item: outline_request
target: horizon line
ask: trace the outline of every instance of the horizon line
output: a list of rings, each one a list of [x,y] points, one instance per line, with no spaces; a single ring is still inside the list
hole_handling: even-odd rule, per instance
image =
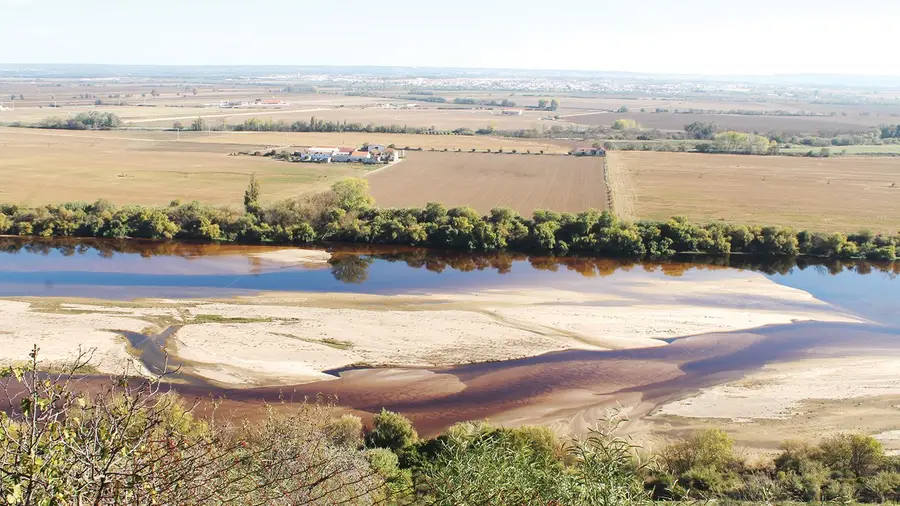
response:
[[[735,78],[747,77],[752,78],[775,77],[827,77],[888,78],[900,79],[900,75],[890,74],[863,74],[832,72],[777,73],[702,73],[698,72],[686,73],[655,71],[612,70],[584,69],[497,67],[422,65],[348,64],[268,64],[232,63],[228,64],[184,63],[103,63],[81,62],[77,63],[65,62],[0,62],[0,70],[10,70],[1,68],[7,66],[24,67],[22,66],[69,67],[85,66],[108,67],[143,67],[212,68],[236,68],[240,67],[259,68],[319,68],[342,69],[394,69],[427,70],[488,71],[525,72],[595,73],[600,74],[618,74],[644,76],[690,77],[718,78],[716,77]],[[899,82],[894,86],[900,86]]]

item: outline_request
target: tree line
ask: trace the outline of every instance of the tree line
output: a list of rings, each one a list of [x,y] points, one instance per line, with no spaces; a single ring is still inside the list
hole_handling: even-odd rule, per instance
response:
[[[721,430],[699,430],[667,443],[652,454],[616,434],[622,419],[614,415],[581,438],[558,438],[546,427],[505,428],[478,421],[457,423],[435,438],[421,438],[408,418],[383,409],[366,427],[358,416],[338,413],[326,400],[307,401],[299,406],[265,407],[260,420],[238,422],[223,416],[201,416],[203,408],[167,391],[163,377],[141,380],[124,376],[81,384],[92,371],[90,351],[48,373],[36,347],[25,364],[0,369],[0,394],[6,407],[0,415],[0,503],[21,506],[84,504],[101,505],[390,505],[479,506],[540,504],[646,506],[660,502],[684,504],[721,500],[752,501],[760,505],[786,500],[842,503],[900,501],[900,457],[889,457],[876,439],[862,434],[836,434],[817,443],[787,440],[773,460],[749,464],[736,454],[733,440]]]
[[[107,112],[90,111],[80,113],[72,118],[64,118],[54,117],[46,118],[36,125],[39,128],[57,129],[78,130],[107,130],[117,128],[123,125],[122,120],[115,114]]]
[[[424,127],[413,127],[406,125],[377,125],[373,123],[364,124],[355,122],[322,120],[312,115],[309,121],[298,120],[290,123],[268,119],[249,118],[242,123],[231,125],[226,125],[224,129],[236,131],[266,131],[289,132],[356,132],[410,134],[428,134],[435,133],[434,128]]]
[[[376,209],[365,179],[349,179],[335,183],[327,192],[264,206],[259,202],[259,184],[253,177],[244,198],[245,209],[218,208],[194,202],[186,204],[175,202],[166,207],[116,206],[102,200],[92,203],[70,203],[34,207],[0,205],[0,235],[207,240],[259,244],[305,244],[328,242],[422,246],[470,251],[527,251],[561,255],[572,254],[640,258],[664,258],[684,252],[721,256],[737,253],[768,256],[810,256],[845,259],[896,260],[900,235],[882,235],[867,231],[851,234],[796,231],[788,227],[739,225],[722,223],[696,224],[681,216],[664,221],[624,221],[609,211],[587,210],[576,214],[538,210],[528,219],[507,208],[495,208],[485,216],[468,207],[447,208],[439,203],[428,203],[424,208]]]

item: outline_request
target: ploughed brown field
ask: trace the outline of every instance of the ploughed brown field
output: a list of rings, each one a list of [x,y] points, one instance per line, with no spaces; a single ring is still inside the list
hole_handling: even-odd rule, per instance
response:
[[[790,226],[800,229],[853,232],[865,229],[895,233],[900,227],[900,160],[888,157],[849,157],[815,158],[644,152],[613,152],[608,159],[615,210],[629,217],[663,219],[676,215],[683,215],[700,222],[723,221],[737,223]]]
[[[589,209],[605,209],[607,198],[603,175],[603,163],[602,158],[519,154],[451,153],[412,152],[399,164],[371,174],[369,178],[371,191],[379,207],[405,207],[422,206],[429,202],[440,202],[447,206],[469,206],[484,214],[496,207],[509,207],[528,217],[537,209],[548,209],[563,212],[577,212]]]

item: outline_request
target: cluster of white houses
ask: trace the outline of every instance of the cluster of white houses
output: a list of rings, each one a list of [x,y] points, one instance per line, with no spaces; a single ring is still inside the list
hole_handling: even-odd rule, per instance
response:
[[[376,144],[370,144],[360,148],[344,147],[312,147],[298,150],[293,153],[291,157],[301,162],[318,163],[361,163],[370,164],[389,163],[397,161],[404,156],[403,150],[399,150]]]

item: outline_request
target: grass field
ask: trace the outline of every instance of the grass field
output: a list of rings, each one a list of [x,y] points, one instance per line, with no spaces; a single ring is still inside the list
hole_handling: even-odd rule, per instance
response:
[[[895,154],[900,155],[900,144],[887,144],[885,145],[863,145],[841,146],[835,146],[829,147],[832,154],[839,154],[845,151],[847,155],[887,154]],[[807,153],[811,150],[815,153],[819,152],[821,148],[817,147],[803,146],[793,146],[790,148],[781,148],[782,153],[792,153],[803,154]]]
[[[632,109],[627,114],[607,113],[585,114],[563,117],[563,120],[585,125],[611,126],[617,119],[634,119],[643,129],[682,130],[685,125],[698,121],[715,123],[722,129],[750,132],[768,132],[773,131],[797,133],[832,132],[864,132],[881,124],[900,122],[900,117],[892,117],[888,115],[876,116],[837,116],[833,117],[799,116],[732,115],[722,114],[693,114],[655,113],[650,109],[643,113]]]
[[[397,165],[370,175],[370,189],[380,207],[398,207],[421,206],[429,202],[440,202],[449,207],[467,205],[484,214],[494,207],[509,207],[529,217],[535,209],[577,212],[591,208],[602,209],[606,207],[606,189],[603,178],[602,160],[597,158],[579,158],[567,156],[542,156],[515,154],[444,153],[409,153],[407,159]]]
[[[717,221],[794,226],[818,231],[857,231],[863,229],[896,232],[900,227],[900,163],[894,158],[837,157],[829,158],[780,157],[643,152],[613,152],[609,158],[610,176],[616,210],[632,217],[663,219],[676,215],[682,215],[701,222]]]
[[[166,132],[148,136],[129,132],[80,132],[0,128],[0,197],[0,202],[37,204],[75,200],[92,201],[103,197],[119,204],[166,204],[175,198],[184,201],[198,200],[205,203],[240,206],[250,174],[255,173],[262,183],[262,200],[271,201],[294,197],[306,192],[322,189],[344,177],[364,175],[372,167],[352,164],[317,165],[313,164],[290,164],[259,157],[229,156],[231,152],[254,149],[260,146],[206,142],[189,141],[183,134],[181,143]]]

